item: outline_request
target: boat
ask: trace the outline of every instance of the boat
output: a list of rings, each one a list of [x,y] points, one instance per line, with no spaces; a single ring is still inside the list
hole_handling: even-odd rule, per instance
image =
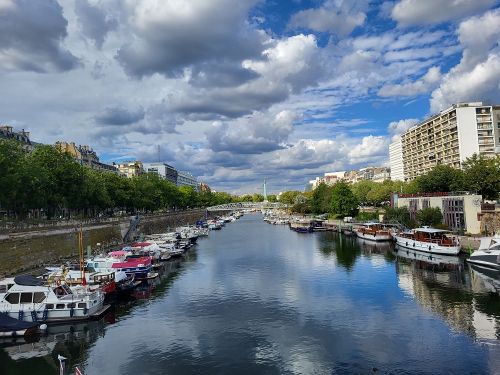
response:
[[[135,256],[123,250],[119,251],[110,252],[107,257],[95,257],[88,260],[85,267],[92,268],[97,272],[123,271],[128,275],[133,273],[136,279],[144,279],[151,270],[152,267],[151,256]]]
[[[421,227],[408,231],[399,233],[394,235],[396,243],[401,247],[435,254],[452,255],[458,255],[460,251],[460,245],[457,240],[448,236],[449,231],[428,227]]]
[[[497,235],[493,237],[488,237],[482,238],[478,249],[473,252],[470,257],[467,261],[469,263],[497,270],[500,270],[500,235]]]
[[[291,230],[301,233],[306,233],[314,231],[310,221],[311,220],[296,220],[290,222],[289,226]]]
[[[358,237],[365,240],[376,241],[391,241],[392,239],[391,231],[387,227],[380,223],[371,222],[364,224],[360,227],[353,229],[353,230]]]
[[[39,322],[30,322],[20,321],[4,313],[0,313],[0,338],[13,337],[19,337],[26,336],[35,335],[39,333]]]
[[[18,320],[36,322],[40,321],[47,322],[58,322],[93,319],[102,316],[108,309],[110,305],[104,305],[104,294],[100,290],[89,291],[87,287],[82,286],[71,288],[67,285],[57,282],[49,286],[42,280],[30,275],[21,275],[13,278],[7,278],[0,281],[0,311],[5,313],[9,316]]]

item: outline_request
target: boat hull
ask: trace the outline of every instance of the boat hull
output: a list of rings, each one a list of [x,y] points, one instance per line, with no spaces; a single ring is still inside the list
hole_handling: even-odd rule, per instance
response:
[[[375,234],[360,232],[362,231],[355,231],[357,230],[353,231],[356,233],[357,237],[358,237],[364,240],[374,241],[378,242],[385,241],[391,241],[393,237],[389,234],[380,234],[375,233]]]
[[[394,237],[396,241],[397,245],[401,247],[422,252],[430,253],[434,254],[451,255],[458,255],[460,251],[460,246],[442,246],[435,243],[432,243],[415,240],[400,236],[396,235]]]
[[[467,261],[469,263],[489,268],[495,270],[500,270],[499,257],[500,259],[500,250],[489,251],[489,252],[479,250],[475,251]]]

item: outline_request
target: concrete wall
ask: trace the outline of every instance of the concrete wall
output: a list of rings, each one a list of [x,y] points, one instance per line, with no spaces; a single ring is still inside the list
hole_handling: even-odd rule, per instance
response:
[[[457,124],[460,155],[460,162],[464,161],[475,153],[479,153],[479,148],[476,115],[476,107],[460,107],[456,109],[457,117]]]

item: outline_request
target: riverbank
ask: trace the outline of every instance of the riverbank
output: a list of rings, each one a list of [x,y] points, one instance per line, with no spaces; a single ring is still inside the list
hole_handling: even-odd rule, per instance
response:
[[[15,232],[0,238],[0,277],[12,275],[41,267],[47,264],[58,263],[75,258],[78,252],[77,234],[81,225],[73,222],[73,226],[40,228]],[[97,224],[82,224],[84,247],[90,246],[92,251],[105,248],[110,248],[120,244],[130,225],[130,218],[126,217],[119,221],[114,221]],[[143,216],[137,228],[137,234],[148,234],[162,232],[174,227],[195,223],[199,218],[204,217],[207,212],[203,209],[172,212]]]

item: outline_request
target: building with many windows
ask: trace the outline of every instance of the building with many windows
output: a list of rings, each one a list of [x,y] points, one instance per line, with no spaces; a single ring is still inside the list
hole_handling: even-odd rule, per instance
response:
[[[396,181],[404,181],[404,169],[402,149],[402,144],[401,139],[399,139],[391,144],[390,144],[389,148],[390,170],[390,174],[391,180]]]
[[[14,127],[7,125],[0,125],[0,139],[9,139],[17,141],[22,144],[26,151],[32,151],[38,143],[34,142],[30,140],[30,132],[28,132],[23,129],[19,132],[14,131]]]
[[[117,163],[116,165],[119,171],[124,175],[129,178],[131,178],[140,175],[144,173],[144,170],[143,165],[141,161],[127,161],[129,162],[125,162]]]
[[[158,162],[156,163],[144,163],[144,168],[145,172],[150,173],[155,173],[175,185],[177,185],[178,171],[174,167],[169,165],[165,163]]]
[[[61,151],[69,154],[75,158],[81,165],[86,166],[92,169],[97,170],[113,172],[117,173],[119,172],[118,168],[113,165],[109,165],[101,162],[100,161],[95,151],[87,145],[77,145],[73,142],[60,142],[56,142],[55,147]]]
[[[177,182],[177,186],[188,186],[193,187],[196,191],[198,188],[198,183],[197,178],[192,175],[191,173],[183,171],[178,171]]]
[[[476,153],[491,158],[500,152],[500,106],[492,106],[486,105],[481,102],[473,102],[456,104],[425,120],[409,129],[401,135],[401,151],[396,141],[391,146],[392,151],[391,158],[391,169],[397,169],[399,161],[403,159],[403,168],[404,180],[412,180],[417,177],[428,172],[439,164],[445,164],[459,169],[466,159]]]

